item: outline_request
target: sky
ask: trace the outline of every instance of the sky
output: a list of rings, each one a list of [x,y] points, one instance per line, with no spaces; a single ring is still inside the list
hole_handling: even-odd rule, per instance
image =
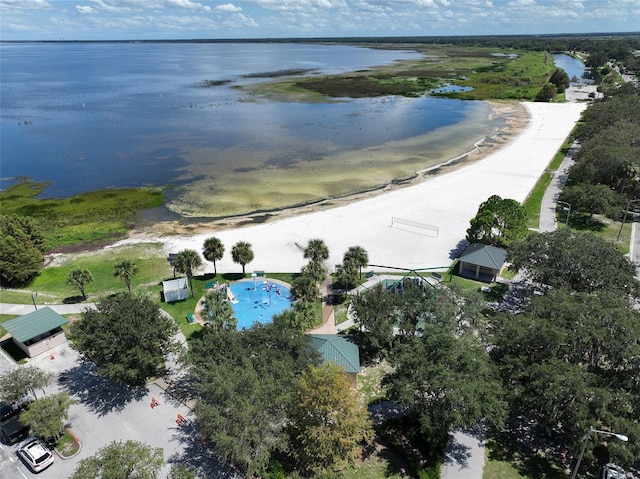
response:
[[[317,37],[480,35],[630,32],[640,30],[640,0],[222,0],[0,0],[0,40],[95,40],[302,38]]]

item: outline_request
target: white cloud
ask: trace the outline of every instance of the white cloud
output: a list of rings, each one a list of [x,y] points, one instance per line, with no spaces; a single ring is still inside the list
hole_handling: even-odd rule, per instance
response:
[[[231,13],[237,13],[242,11],[242,8],[234,5],[230,3],[226,3],[228,4],[224,4],[216,6],[215,9],[218,11],[226,12]]]
[[[198,2],[194,2],[190,0],[165,0],[165,5],[168,7],[173,8],[193,10],[201,10],[207,12],[211,12],[211,7]]]
[[[86,6],[76,5],[76,7],[75,7],[78,12],[82,14],[90,14],[97,13],[97,12],[94,8],[90,6]]]
[[[48,9],[52,8],[50,4],[45,0],[0,0],[0,10],[4,11],[15,12],[23,11],[28,10],[37,10]]]

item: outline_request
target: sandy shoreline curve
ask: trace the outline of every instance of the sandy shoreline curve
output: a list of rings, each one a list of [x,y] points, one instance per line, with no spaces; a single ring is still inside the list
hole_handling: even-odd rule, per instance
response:
[[[288,211],[282,211],[273,219],[261,224],[250,223],[245,218],[184,226],[178,235],[173,224],[168,230],[157,226],[137,233],[110,246],[112,248],[136,242],[161,242],[167,253],[189,248],[201,252],[204,239],[216,235],[226,247],[224,258],[216,263],[219,272],[240,272],[242,267],[232,262],[230,250],[237,241],[247,241],[252,244],[255,259],[247,265],[247,271],[258,270],[269,272],[299,271],[305,263],[301,251],[310,238],[322,238],[329,247],[330,257],[326,264],[332,272],[349,246],[359,245],[368,250],[370,264],[416,269],[447,267],[460,249],[471,218],[476,214],[479,204],[493,194],[521,201],[525,199],[586,108],[586,103],[517,103],[528,112],[528,120],[517,114],[512,115],[510,126],[496,138],[468,153],[439,166],[418,172],[417,179],[409,184],[385,189]],[[199,273],[213,272],[213,265],[205,262]]]

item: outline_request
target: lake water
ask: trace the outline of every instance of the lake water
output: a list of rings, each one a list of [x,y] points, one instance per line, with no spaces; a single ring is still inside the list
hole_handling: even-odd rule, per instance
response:
[[[576,78],[579,81],[571,82],[572,85],[585,84],[589,84],[593,83],[591,80],[584,78],[585,70],[585,66],[583,62],[567,54],[553,54],[554,63],[556,67],[561,68],[565,70],[570,79]]]
[[[475,140],[492,133],[502,122],[501,118],[488,119],[491,109],[487,104],[426,97],[416,98],[386,97],[319,103],[290,102],[267,98],[238,87],[261,81],[271,72],[300,68],[315,73],[342,73],[419,57],[416,53],[333,45],[244,43],[54,43],[50,44],[0,44],[0,144],[1,188],[5,188],[19,175],[53,182],[43,196],[56,197],[110,187],[174,185],[169,191],[170,209],[186,216],[226,216],[278,208],[361,191],[412,175],[415,171],[468,150]]]

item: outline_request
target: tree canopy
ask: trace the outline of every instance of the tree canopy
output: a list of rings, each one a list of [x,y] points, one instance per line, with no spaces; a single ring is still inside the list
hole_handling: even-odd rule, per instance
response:
[[[0,374],[0,402],[11,403],[18,402],[30,393],[37,398],[36,390],[43,389],[51,383],[54,374],[45,371],[35,366],[26,365],[11,369]]]
[[[81,460],[70,479],[111,479],[115,478],[130,479],[156,479],[164,465],[163,448],[155,448],[141,442],[128,440],[124,442],[120,441],[115,441],[102,448],[93,456]]]
[[[353,246],[348,248],[344,255],[344,262],[351,262],[358,267],[360,274],[360,278],[362,278],[362,268],[367,266],[369,261],[368,253],[363,247],[359,246]]]
[[[312,366],[306,371],[302,373],[294,389],[289,415],[290,454],[302,470],[308,472],[318,472],[336,467],[343,467],[361,457],[363,446],[371,442],[373,435],[372,421],[365,405],[360,398],[357,390],[353,389],[343,369],[333,364],[326,364],[319,367]]]
[[[83,311],[81,319],[70,325],[70,337],[78,350],[96,364],[101,374],[117,382],[132,385],[142,385],[148,378],[161,375],[164,368],[164,355],[175,349],[174,337],[178,330],[173,319],[164,315],[156,304],[146,296],[121,293],[107,298],[98,303],[95,310],[91,309]]]
[[[191,297],[193,295],[193,291],[192,278],[195,270],[202,265],[202,259],[196,250],[185,249],[176,254],[174,261],[174,266],[177,271],[186,275],[188,279]]]
[[[504,199],[497,195],[493,195],[479,206],[476,216],[471,219],[470,226],[467,230],[466,240],[472,243],[479,243],[502,247],[508,246],[513,242],[526,237],[528,230],[526,222],[526,211],[522,205],[513,199]]]
[[[88,269],[75,268],[68,273],[67,280],[67,284],[79,290],[82,296],[83,300],[87,300],[86,291],[86,286],[92,282],[93,282],[93,277]]]
[[[214,290],[206,293],[204,297],[204,306],[201,314],[206,321],[207,326],[215,330],[228,329],[234,330],[237,326],[237,319],[234,315],[233,309],[224,291],[220,290]]]
[[[129,292],[131,292],[131,281],[134,276],[138,273],[138,268],[136,264],[130,260],[123,260],[114,266],[114,271],[113,276],[122,279],[125,283]]]
[[[38,273],[43,264],[44,242],[44,237],[35,221],[31,218],[13,214],[15,215],[0,215],[0,286],[23,286],[28,284]]]
[[[232,258],[235,263],[241,264],[242,268],[242,274],[245,275],[245,266],[249,263],[254,259],[254,255],[251,244],[243,241],[238,241],[232,248],[231,255],[232,253]]]
[[[200,399],[195,408],[197,430],[215,444],[216,452],[222,461],[235,466],[249,474],[257,473],[264,468],[275,451],[283,451],[287,449],[286,419],[292,391],[300,373],[319,360],[317,352],[311,347],[309,337],[302,333],[273,324],[262,325],[258,324],[244,331],[205,329],[200,337],[193,340],[187,357]]]
[[[499,369],[512,408],[530,414],[549,430],[557,430],[576,453],[582,444],[582,437],[591,426],[600,429],[604,427],[635,437],[640,436],[640,424],[635,410],[640,401],[640,369],[636,366],[640,355],[640,315],[630,307],[629,301],[615,292],[602,291],[596,294],[559,289],[548,290],[543,296],[534,296],[522,315],[501,314],[492,319],[492,341],[491,357]],[[610,442],[606,446],[613,462],[629,465],[640,455],[640,446],[637,441],[621,445]],[[603,442],[595,441],[596,446],[603,447]]]
[[[552,232],[531,235],[521,242],[515,243],[509,248],[509,258],[515,268],[533,282],[554,287],[565,287],[579,292],[616,291],[635,294],[639,285],[635,277],[635,266],[616,249],[615,245],[590,233],[575,232],[566,227]]]
[[[213,262],[214,268],[214,274],[218,275],[217,274],[216,261],[222,259],[224,254],[225,248],[222,242],[219,238],[215,237],[211,237],[205,240],[203,248],[203,255],[206,260]]]
[[[308,244],[304,251],[304,258],[313,261],[318,261],[320,262],[329,259],[329,250],[325,242],[321,239],[310,239]]]
[[[30,428],[30,433],[39,437],[50,439],[55,439],[62,435],[64,425],[63,421],[69,418],[68,410],[70,406],[78,402],[65,392],[61,392],[56,394],[44,397],[30,403],[28,407],[20,416],[20,421]]]

